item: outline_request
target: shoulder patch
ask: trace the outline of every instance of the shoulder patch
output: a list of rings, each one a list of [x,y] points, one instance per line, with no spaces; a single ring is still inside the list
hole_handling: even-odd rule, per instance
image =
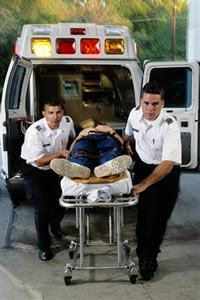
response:
[[[174,122],[173,119],[169,118],[167,118],[166,121],[169,125],[170,124]]]
[[[66,116],[66,122],[70,122],[70,118]]]
[[[37,131],[40,131],[42,129],[40,125],[38,125],[35,127]]]
[[[137,106],[135,110],[139,110],[140,108],[140,104],[138,107]]]

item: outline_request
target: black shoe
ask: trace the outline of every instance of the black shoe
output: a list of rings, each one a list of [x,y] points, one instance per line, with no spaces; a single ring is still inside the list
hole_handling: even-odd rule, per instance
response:
[[[154,277],[154,273],[157,269],[158,266],[156,258],[154,258],[150,257],[152,258],[147,258],[139,259],[139,265],[140,273],[144,281],[145,280],[149,280]]]
[[[62,232],[60,224],[58,225],[53,227],[52,225],[51,230],[51,231],[54,236],[58,239],[61,239],[62,237]]]
[[[157,259],[154,257],[150,257],[149,260],[149,266],[152,270],[153,272],[157,272],[156,271],[158,267]]]
[[[53,257],[53,255],[50,249],[46,251],[44,251],[40,250],[39,253],[39,259],[43,261],[47,261],[52,259]]]

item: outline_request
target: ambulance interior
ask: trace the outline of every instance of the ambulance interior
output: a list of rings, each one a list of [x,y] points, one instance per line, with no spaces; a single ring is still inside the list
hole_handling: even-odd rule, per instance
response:
[[[124,130],[125,124],[130,111],[135,105],[135,97],[131,74],[129,69],[120,65],[77,65],[38,65],[34,67],[34,73],[36,90],[37,108],[37,114],[36,119],[41,118],[41,113],[44,103],[47,99],[56,98],[60,99],[65,109],[65,114],[70,116],[73,120],[77,131],[85,121],[93,119],[95,123],[108,124],[116,129],[120,131]]]

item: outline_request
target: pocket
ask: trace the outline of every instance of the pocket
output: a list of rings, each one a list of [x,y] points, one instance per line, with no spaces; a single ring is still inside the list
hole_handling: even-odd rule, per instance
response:
[[[32,169],[30,165],[25,164],[22,168],[21,170],[22,172],[22,176],[23,178],[31,174],[32,173]]]
[[[31,200],[34,196],[34,190],[32,180],[31,178],[26,178],[28,177],[24,178],[24,189],[29,200]]]
[[[160,139],[154,139],[152,140],[152,144],[151,148],[154,150],[161,150],[162,148],[163,143],[162,143]]]
[[[141,141],[142,139],[142,133],[134,131],[134,137],[136,141]]]

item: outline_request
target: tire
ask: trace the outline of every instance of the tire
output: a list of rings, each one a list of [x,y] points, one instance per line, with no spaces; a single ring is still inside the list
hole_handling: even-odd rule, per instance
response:
[[[135,285],[136,281],[137,276],[135,275],[131,275],[130,277],[130,281],[133,285],[134,283]]]
[[[71,281],[71,276],[65,276],[64,279],[65,284],[68,286],[70,285]]]

